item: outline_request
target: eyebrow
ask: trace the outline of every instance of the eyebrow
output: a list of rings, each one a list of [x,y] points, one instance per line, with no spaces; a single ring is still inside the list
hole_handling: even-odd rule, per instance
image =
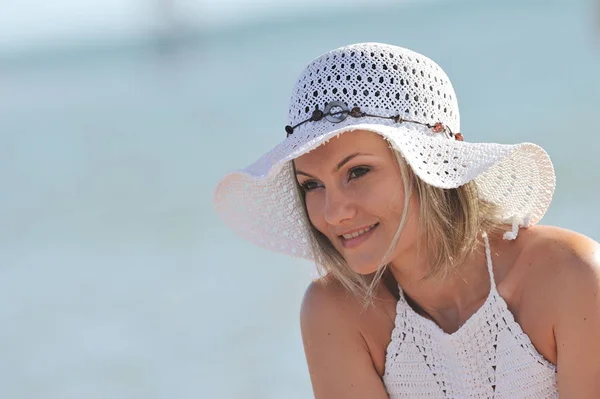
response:
[[[339,162],[336,166],[334,170],[334,172],[339,171],[343,166],[354,158],[360,155],[370,155],[372,154],[361,153],[357,152],[347,156]],[[296,174],[299,175],[303,175],[311,178],[315,178],[314,177],[307,173],[299,170],[296,170]]]

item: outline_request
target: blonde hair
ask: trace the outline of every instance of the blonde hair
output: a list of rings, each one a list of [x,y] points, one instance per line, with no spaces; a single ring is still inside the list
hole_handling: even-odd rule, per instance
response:
[[[409,208],[410,199],[414,191],[419,200],[419,232],[423,231],[425,247],[431,266],[426,278],[441,275],[445,278],[450,274],[478,247],[483,231],[492,234],[506,225],[499,218],[498,207],[480,198],[474,181],[453,189],[443,189],[427,184],[415,174],[399,152],[392,149],[399,166],[404,186],[405,197],[403,213],[397,230],[388,249],[382,259],[382,263],[374,274],[367,276],[358,274],[350,268],[342,256],[333,246],[327,237],[320,232],[309,222],[309,240],[321,274],[330,274],[336,279],[350,292],[363,300],[365,305],[371,304],[373,294],[386,270],[388,265],[385,261],[393,250],[405,226]],[[297,192],[307,218],[308,214],[303,190],[297,183]]]

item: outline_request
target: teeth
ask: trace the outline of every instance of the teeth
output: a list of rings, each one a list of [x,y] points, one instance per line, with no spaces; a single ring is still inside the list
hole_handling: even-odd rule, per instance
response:
[[[375,225],[369,227],[350,234],[346,234],[342,235],[344,239],[350,239],[355,238],[371,230]]]

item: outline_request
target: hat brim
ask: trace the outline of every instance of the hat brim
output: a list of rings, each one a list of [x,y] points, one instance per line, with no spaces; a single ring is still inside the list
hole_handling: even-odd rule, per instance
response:
[[[520,224],[535,224],[542,218],[549,206],[554,192],[555,178],[554,170],[548,154],[540,147],[531,143],[514,144],[478,143],[459,141],[432,132],[424,126],[406,123],[392,126],[374,123],[350,124],[314,137],[306,137],[302,140],[287,138],[247,168],[227,175],[219,183],[214,194],[214,203],[217,213],[238,235],[263,248],[297,257],[314,260],[308,240],[309,222],[297,193],[295,177],[290,162],[320,146],[338,135],[360,130],[377,133],[387,140],[395,150],[399,151],[416,175],[428,184],[445,189],[455,188],[472,181],[476,182],[481,198],[498,205],[502,212],[501,218],[510,223],[517,219]]]

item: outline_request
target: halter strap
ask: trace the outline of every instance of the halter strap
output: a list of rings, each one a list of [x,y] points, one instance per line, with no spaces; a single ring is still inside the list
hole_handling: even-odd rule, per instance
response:
[[[491,289],[495,291],[496,290],[496,286],[493,268],[493,265],[491,255],[491,250],[487,233],[483,233],[482,235],[484,240],[486,257],[487,267],[490,279]]]

